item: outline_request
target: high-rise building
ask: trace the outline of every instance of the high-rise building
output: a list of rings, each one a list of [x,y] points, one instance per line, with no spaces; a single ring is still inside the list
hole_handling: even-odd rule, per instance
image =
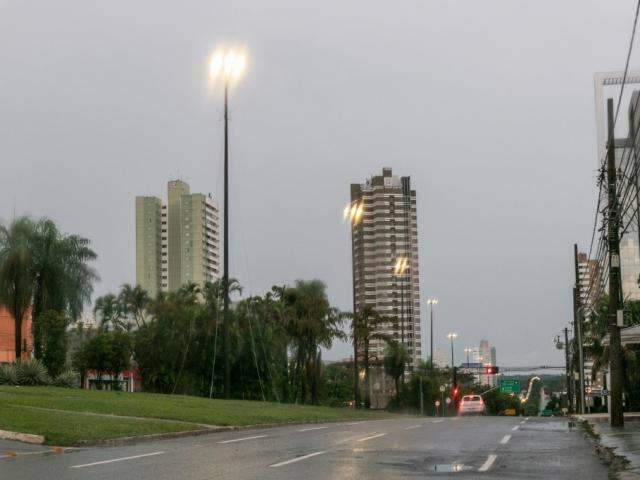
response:
[[[640,289],[637,281],[640,274],[640,242],[637,215],[634,208],[629,208],[622,212],[622,223],[628,227],[621,233],[619,246],[622,294],[625,300],[640,300]],[[608,133],[607,124],[606,96],[618,97],[620,84],[631,85],[640,83],[640,72],[601,72],[595,74],[594,79],[598,157],[599,168],[605,160]],[[640,115],[638,115],[638,91],[634,91],[631,96],[628,111],[628,136],[614,139],[616,167],[624,170],[623,175],[631,175],[637,153],[640,149],[637,136],[633,133],[638,131],[640,123]],[[607,189],[603,187],[601,201],[603,205],[607,204]],[[614,94],[605,90],[610,88],[616,88]],[[597,291],[591,293],[596,295],[602,292]],[[621,124],[624,119],[620,114]],[[634,191],[631,196],[636,196]],[[594,300],[593,297],[586,300]]]
[[[484,366],[496,366],[496,349],[490,345],[489,341],[482,339],[479,344],[479,355],[478,359],[480,363]],[[490,385],[492,386],[496,384],[496,380],[495,375],[488,375],[481,370],[479,374],[479,382],[483,384]]]
[[[586,307],[594,305],[600,294],[602,294],[604,288],[601,268],[597,260],[593,259],[588,259],[588,254],[580,252],[578,255],[578,271],[580,294],[580,304]]]
[[[160,198],[147,196],[137,196],[136,201],[136,283],[145,289],[152,297],[156,297],[161,288],[162,248],[161,231],[165,228],[160,226],[162,222],[161,215],[162,206]]]
[[[191,194],[188,184],[180,180],[168,181],[168,201],[165,206],[158,197],[136,196],[136,282],[148,291],[150,295],[155,296],[161,291],[174,291],[188,283],[194,283],[201,286],[208,282],[212,282],[219,278],[219,236],[218,209],[214,200],[209,196],[198,193]]]
[[[353,263],[356,312],[369,306],[388,319],[379,332],[404,344],[409,354],[407,369],[410,373],[421,357],[420,309],[416,193],[411,187],[410,177],[393,176],[391,168],[383,168],[382,175],[375,175],[361,184],[351,184],[351,199],[353,204],[362,205],[362,220],[353,226]],[[379,359],[383,358],[386,345],[384,340],[376,339],[371,341],[371,354]],[[403,260],[400,273],[397,268],[399,260]]]

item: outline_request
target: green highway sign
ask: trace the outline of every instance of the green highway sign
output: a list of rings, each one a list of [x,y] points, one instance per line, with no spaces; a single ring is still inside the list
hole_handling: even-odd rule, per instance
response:
[[[510,393],[517,394],[521,392],[520,385],[520,381],[511,379],[501,379],[500,382],[500,393]]]

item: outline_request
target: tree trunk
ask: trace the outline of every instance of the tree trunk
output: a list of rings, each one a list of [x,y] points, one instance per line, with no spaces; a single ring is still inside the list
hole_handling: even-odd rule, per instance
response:
[[[396,389],[396,401],[398,408],[400,405],[400,376],[398,376],[394,378]]]
[[[14,315],[15,335],[15,342],[14,346],[15,350],[15,361],[18,362],[21,360],[22,348],[22,328],[23,316],[20,308],[16,302],[14,302],[12,314]]]
[[[369,350],[369,338],[365,336],[364,343],[364,358],[365,380],[365,408],[370,410],[371,406],[370,381]]]

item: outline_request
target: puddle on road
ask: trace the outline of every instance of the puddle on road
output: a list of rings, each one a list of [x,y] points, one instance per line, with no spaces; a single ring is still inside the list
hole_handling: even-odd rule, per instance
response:
[[[576,427],[575,422],[566,420],[546,420],[542,422],[534,422],[536,423],[528,422],[520,427],[527,430],[550,431],[570,431]]]
[[[439,464],[433,465],[433,471],[436,472],[447,473],[456,472],[460,472],[470,470],[474,467],[462,464],[455,463],[453,464]]]

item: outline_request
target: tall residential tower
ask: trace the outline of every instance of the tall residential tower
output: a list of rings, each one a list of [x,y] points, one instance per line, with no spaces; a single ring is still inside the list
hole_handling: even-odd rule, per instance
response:
[[[420,309],[416,191],[411,189],[410,177],[393,176],[391,168],[383,168],[382,175],[375,175],[362,184],[351,184],[351,201],[362,205],[362,220],[353,226],[353,243],[352,252],[354,275],[355,307],[357,312],[369,306],[390,320],[381,327],[380,332],[404,343],[409,354],[407,369],[411,373],[421,357]],[[379,359],[383,358],[386,345],[385,341],[377,339],[371,341],[370,353]],[[403,267],[398,270],[399,260]]]
[[[208,282],[212,282],[219,278],[219,230],[217,205],[211,197],[198,193],[191,194],[188,183],[178,180],[168,181],[168,201],[165,206],[158,197],[140,196],[136,198],[136,283],[146,289],[153,298],[161,291],[174,291],[187,283],[194,283],[201,286]]]

